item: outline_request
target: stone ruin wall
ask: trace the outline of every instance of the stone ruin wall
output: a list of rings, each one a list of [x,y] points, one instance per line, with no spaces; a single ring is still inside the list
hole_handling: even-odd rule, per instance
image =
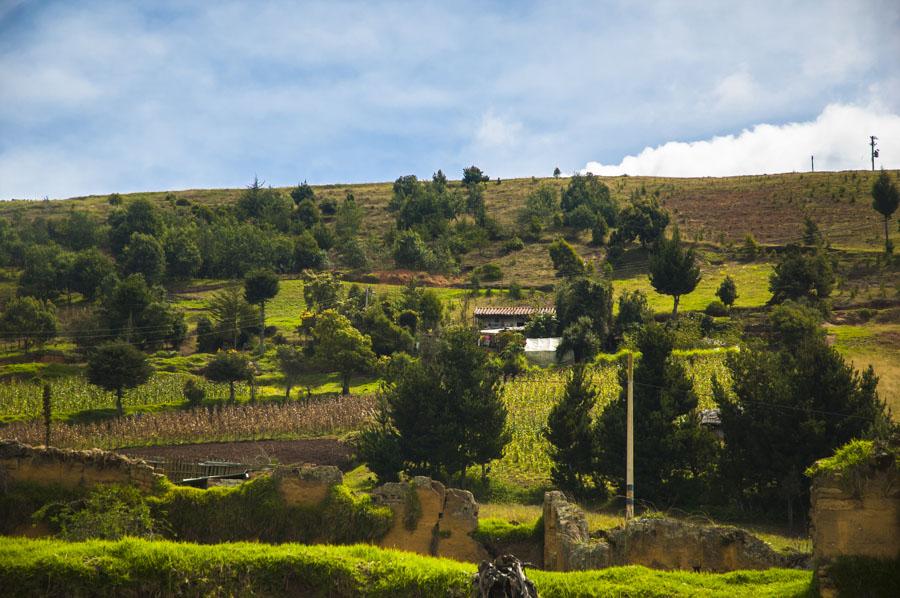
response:
[[[811,533],[813,544],[813,557],[820,594],[827,597],[837,595],[837,591],[829,576],[828,567],[834,559],[845,556],[861,556],[887,560],[900,559],[900,476],[892,455],[885,461],[857,479],[844,479],[840,475],[820,474],[813,481],[811,492]]]
[[[0,441],[0,490],[11,484],[26,482],[58,486],[69,489],[80,489],[103,483],[108,484],[126,484],[135,486],[145,492],[152,492],[159,480],[164,477],[142,461],[133,460],[116,454],[97,449],[80,451],[28,446],[14,441]]]
[[[625,565],[641,565],[655,569],[672,570],[679,569],[712,572],[723,572],[741,569],[763,569],[773,567],[796,567],[805,565],[805,555],[788,556],[776,552],[764,542],[745,531],[734,527],[698,525],[668,518],[642,518],[630,521],[624,527],[605,531],[595,537],[590,536],[583,511],[558,491],[545,493],[544,510],[544,567],[549,570],[564,571],[597,569]]]

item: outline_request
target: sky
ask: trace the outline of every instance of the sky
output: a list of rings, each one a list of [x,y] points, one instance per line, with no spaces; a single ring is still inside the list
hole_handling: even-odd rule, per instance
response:
[[[875,166],[900,169],[900,2],[889,0],[768,2],[764,1],[452,2],[152,1],[0,0],[0,199],[61,197],[118,192],[247,186],[256,176],[274,186],[385,181],[407,174],[428,177],[438,169],[457,179],[465,166],[476,164],[492,177],[549,176],[554,169],[614,175],[719,176],[808,170],[814,154],[816,171],[870,168],[868,138],[876,134],[881,155]]]

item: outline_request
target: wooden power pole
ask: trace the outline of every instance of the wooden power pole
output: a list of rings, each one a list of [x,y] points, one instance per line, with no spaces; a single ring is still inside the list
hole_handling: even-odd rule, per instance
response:
[[[627,355],[627,413],[626,436],[626,520],[634,518],[634,430],[633,419],[634,415],[633,394],[633,353],[629,352]]]

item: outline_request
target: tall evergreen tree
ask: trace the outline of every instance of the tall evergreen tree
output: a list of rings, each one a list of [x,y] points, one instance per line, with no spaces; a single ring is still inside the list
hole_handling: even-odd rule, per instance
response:
[[[699,267],[696,262],[696,256],[693,248],[685,248],[681,241],[680,232],[676,226],[671,239],[660,239],[652,251],[649,264],[651,285],[659,293],[673,296],[673,307],[672,318],[677,317],[678,307],[681,296],[690,293],[695,289],[701,278]]]
[[[588,478],[592,472],[592,462],[594,451],[594,440],[591,428],[591,412],[596,402],[596,391],[590,384],[585,366],[579,364],[574,367],[567,383],[563,397],[550,411],[546,428],[543,431],[543,435],[550,444],[550,456],[553,463],[551,469],[551,479],[558,488],[578,494],[583,494],[587,487]]]
[[[700,426],[697,411],[697,397],[683,364],[671,358],[674,345],[672,334],[658,324],[650,323],[645,326],[638,336],[637,343],[641,356],[634,369],[634,454],[636,494],[639,500],[649,501],[658,506],[676,504],[698,497],[704,489],[709,466],[713,461],[716,443],[714,437]],[[626,381],[622,372],[620,396],[605,408],[594,428],[597,457],[594,475],[613,484],[621,495],[625,495],[626,423]]]
[[[883,216],[884,221],[885,249],[886,253],[891,253],[893,248],[892,244],[889,238],[888,227],[888,222],[900,203],[900,192],[892,181],[886,172],[882,169],[872,188],[873,208]]]

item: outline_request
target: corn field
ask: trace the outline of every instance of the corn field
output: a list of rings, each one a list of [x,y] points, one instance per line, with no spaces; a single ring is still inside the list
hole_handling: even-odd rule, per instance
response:
[[[502,396],[508,411],[508,424],[512,439],[505,449],[503,457],[491,464],[492,475],[516,484],[535,485],[548,482],[551,463],[548,444],[542,435],[550,410],[562,397],[569,371],[560,369],[544,371],[519,377],[506,383],[503,388]],[[713,407],[712,388],[712,379],[715,375],[727,389],[730,385],[730,377],[724,361],[724,352],[686,352],[677,356],[685,363],[688,374],[693,380],[701,408]],[[619,372],[625,366],[623,362],[599,363],[591,371],[591,382],[597,392],[597,400],[593,415],[599,415],[607,404],[618,396],[621,391]]]
[[[228,398],[228,385],[209,382],[186,374],[166,373],[155,373],[147,383],[139,387],[125,391],[122,402],[125,406],[152,405],[184,402],[183,387],[188,378],[194,378],[205,391],[208,400],[224,400]],[[115,406],[115,395],[89,383],[83,376],[71,376],[50,381],[53,399],[53,409],[55,413],[71,413],[93,409],[110,408]],[[42,386],[35,382],[13,380],[0,382],[0,416],[24,416],[30,418],[40,417],[42,406]],[[239,398],[250,397],[247,384],[236,384],[236,393]]]
[[[52,444],[59,447],[80,449],[95,448],[111,449],[137,446],[183,444],[206,442],[312,437],[339,434],[359,429],[372,420],[375,412],[375,400],[369,396],[349,396],[315,400],[308,402],[268,402],[253,404],[221,405],[190,410],[140,414],[99,422],[79,424],[54,424],[52,432]],[[38,421],[12,423],[0,429],[0,435],[29,444],[43,444],[43,424]]]

